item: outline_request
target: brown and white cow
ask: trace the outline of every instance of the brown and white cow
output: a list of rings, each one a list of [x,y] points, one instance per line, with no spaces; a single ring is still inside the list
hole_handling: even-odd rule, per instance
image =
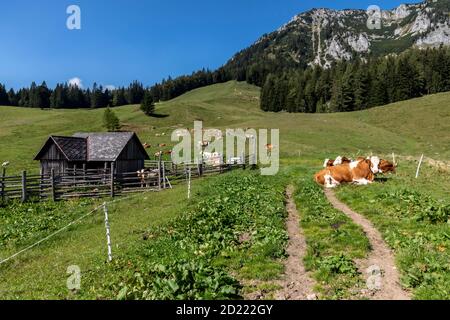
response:
[[[157,169],[153,170],[147,170],[143,169],[139,171],[137,171],[137,175],[140,180],[141,184],[141,188],[145,187],[149,187],[151,184],[154,185],[156,184],[158,176],[158,171]]]
[[[349,163],[353,161],[352,159],[345,157],[340,156],[335,159],[336,160],[330,159],[326,159],[324,163],[324,168],[335,166],[342,164]],[[379,166],[378,165],[379,171],[382,174],[390,172],[394,173],[396,169],[396,165],[386,160],[382,159],[380,159]],[[365,158],[363,157],[359,157],[355,160],[364,160]],[[370,159],[370,157],[366,158]]]
[[[376,175],[379,171],[380,158],[376,157],[371,157],[367,159],[359,159],[351,162],[325,168],[315,175],[315,181],[320,184],[325,186],[327,188],[333,188],[343,183],[352,183],[360,185],[366,185],[373,182]]]
[[[353,160],[346,157],[339,156],[335,159],[325,159],[323,166],[325,168],[335,166],[342,164],[353,162],[351,161]]]

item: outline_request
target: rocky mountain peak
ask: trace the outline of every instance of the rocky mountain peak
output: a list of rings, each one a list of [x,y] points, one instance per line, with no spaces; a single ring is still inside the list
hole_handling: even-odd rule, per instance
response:
[[[236,62],[243,58],[247,60],[251,59],[274,61],[278,59],[284,60],[285,64],[307,64],[328,67],[336,60],[348,60],[356,56],[365,57],[371,55],[379,56],[399,53],[413,47],[424,48],[450,45],[450,0],[429,0],[415,4],[403,4],[391,10],[383,10],[373,5],[366,10],[358,9],[337,10],[322,8],[317,8],[297,15],[273,33],[263,36],[251,47],[238,53],[232,61]]]

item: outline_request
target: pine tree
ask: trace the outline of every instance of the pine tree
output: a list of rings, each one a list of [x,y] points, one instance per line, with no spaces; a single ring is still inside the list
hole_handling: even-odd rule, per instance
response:
[[[142,100],[144,95],[144,89],[142,84],[141,83],[137,81],[133,81],[130,85],[127,90],[126,98],[128,104],[137,104],[141,103]]]
[[[295,112],[297,111],[297,107],[296,102],[297,104],[297,98],[298,92],[294,85],[291,83],[289,83],[289,92],[286,101],[286,110],[291,113]]]
[[[315,85],[314,81],[310,79],[306,84],[305,89],[305,93],[304,97],[306,105],[306,109],[305,112],[309,113],[313,113],[316,111],[316,107],[317,101],[315,94]]]
[[[325,104],[325,101],[329,101],[331,98],[331,86],[330,73],[328,69],[327,70],[323,70],[316,84],[315,93],[316,96],[319,100],[317,107],[317,109],[325,110],[323,105]],[[325,112],[327,111],[323,111],[321,112]]]
[[[67,86],[61,85],[62,84],[57,84],[50,97],[50,107],[53,108],[65,108],[70,106],[67,100]]]
[[[342,107],[341,111],[347,112],[356,110],[355,109],[354,83],[353,72],[349,67],[342,78]]]
[[[4,85],[0,84],[0,107],[1,105],[5,106],[10,105],[9,97]]]
[[[30,87],[29,92],[29,98],[27,107],[35,107],[37,106],[39,102],[38,91],[36,83],[33,81]]]
[[[18,106],[19,98],[18,94],[16,94],[14,90],[11,88],[8,93],[9,104],[12,106]]]
[[[389,101],[386,83],[384,80],[385,79],[381,77],[373,80],[372,83],[369,93],[369,102],[368,102],[370,107],[381,106],[387,104]]]
[[[330,103],[330,111],[333,112],[339,112],[344,110],[343,95],[342,85],[341,80],[340,78],[336,78],[333,83],[331,100]]]
[[[29,105],[29,90],[27,89],[21,89],[19,92],[19,100],[18,105],[22,107],[28,107]]]
[[[421,95],[421,88],[423,84],[423,78],[417,69],[415,64],[412,64],[407,57],[403,57],[399,59],[397,66],[397,94],[396,96],[397,100],[406,100],[412,98],[417,97]]]
[[[115,114],[113,110],[108,106],[105,110],[104,112],[103,119],[103,124],[106,129],[110,132],[118,131],[120,128],[120,122],[118,118]]]
[[[298,92],[296,102],[295,101],[296,107],[296,112],[306,112],[306,102],[304,98],[304,88],[305,84],[304,81],[303,74],[299,74],[298,82],[297,87],[296,86]]]
[[[275,77],[273,74],[269,74],[261,91],[261,102],[260,106],[263,111],[272,111],[273,109],[273,104],[275,103],[274,99],[275,81]]]
[[[107,106],[107,102],[105,105],[103,90],[103,88],[102,86],[98,86],[96,85],[98,84],[94,83],[91,94],[90,99],[91,99],[91,103],[90,104],[91,108],[99,108]]]
[[[46,82],[44,81],[41,85],[37,87],[36,102],[36,103],[35,107],[44,108],[49,108],[50,106],[50,100],[51,92],[48,88]]]
[[[272,111],[276,112],[280,112],[281,111],[286,110],[286,100],[288,93],[288,85],[287,80],[285,75],[283,75],[277,79],[275,83],[275,98],[274,96],[275,103],[271,106],[273,107]]]
[[[355,85],[354,94],[354,98],[355,110],[363,110],[368,108],[369,103],[369,99],[370,81],[366,66],[361,66],[356,73],[354,85]]]
[[[150,91],[147,90],[144,95],[144,97],[141,103],[140,109],[147,115],[153,115],[155,110],[155,106],[154,103],[153,98]]]
[[[122,106],[126,104],[127,102],[125,96],[125,92],[124,88],[119,88],[113,92],[113,106]]]

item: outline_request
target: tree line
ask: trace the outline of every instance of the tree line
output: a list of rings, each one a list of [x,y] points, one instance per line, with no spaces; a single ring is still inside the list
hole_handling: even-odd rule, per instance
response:
[[[136,81],[132,82],[128,87],[122,87],[112,90],[103,87],[94,83],[93,88],[83,89],[76,85],[64,84],[57,84],[54,89],[49,89],[45,81],[38,86],[34,81],[29,88],[22,88],[16,92],[11,88],[8,92],[4,85],[0,84],[0,105],[39,108],[52,108],[56,109],[65,108],[101,108],[109,106],[118,106],[130,104],[140,104],[143,99],[146,90],[140,82]]]
[[[261,110],[276,112],[282,111],[311,113],[320,112],[341,112],[361,110],[394,102],[418,97],[428,94],[450,91],[450,49],[440,48],[421,50],[417,49],[408,51],[401,54],[369,59],[365,62],[360,59],[338,62],[328,69],[323,69],[319,67],[310,67],[304,70],[288,70],[278,73],[271,73],[266,76],[261,92]]]
[[[195,89],[232,80],[245,81],[262,87],[261,94],[261,110],[277,112],[281,111],[310,113],[319,112],[334,112],[360,110],[393,102],[417,97],[427,94],[450,91],[450,48],[441,47],[423,50],[413,49],[397,55],[337,62],[327,69],[303,65],[295,66],[262,59],[252,64],[238,63],[234,60],[214,71],[203,69],[188,75],[165,79],[161,82],[146,88],[139,81],[134,81],[127,87],[122,87],[110,90],[94,84],[92,88],[84,89],[68,84],[57,84],[54,89],[49,89],[44,81],[40,86],[34,83],[28,88],[22,88],[16,92],[11,88],[8,92],[4,85],[0,85],[0,105],[45,108],[99,108],[109,106],[113,107],[130,104],[141,104],[145,114],[153,114],[155,102],[169,100]]]
[[[150,87],[146,88],[140,82],[136,81],[132,82],[128,87],[122,87],[111,90],[103,87],[94,83],[93,88],[83,89],[75,85],[71,85],[67,83],[58,83],[54,89],[50,89],[47,85],[45,81],[38,86],[34,81],[30,87],[21,89],[16,92],[11,88],[8,92],[4,85],[0,83],[0,105],[39,108],[101,108],[109,106],[113,107],[132,104],[142,104],[146,96],[146,105],[148,105],[150,100],[154,102],[170,100],[192,90],[218,83],[225,82],[232,79],[230,76],[226,76],[222,69],[213,72],[208,70],[203,69],[188,76],[181,76],[174,79],[170,77]]]

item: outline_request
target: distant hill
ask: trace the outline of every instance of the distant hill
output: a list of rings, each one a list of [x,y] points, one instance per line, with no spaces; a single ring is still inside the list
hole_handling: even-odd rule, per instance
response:
[[[195,90],[170,101],[157,104],[156,111],[161,117],[153,118],[145,116],[136,105],[113,108],[123,124],[123,129],[137,132],[142,141],[155,146],[149,150],[150,155],[159,150],[155,145],[166,142],[168,150],[175,144],[170,141],[170,133],[177,128],[193,128],[193,120],[203,120],[205,127],[223,128],[280,128],[281,156],[298,156],[316,158],[331,154],[366,152],[387,153],[394,152],[406,155],[416,155],[423,152],[430,157],[441,160],[450,160],[450,135],[450,93],[438,94],[359,112],[327,114],[299,114],[262,112],[259,108],[259,88],[242,82],[232,81]],[[50,134],[65,135],[77,132],[89,132],[102,131],[101,122],[104,109],[86,110],[46,110],[11,107],[0,107],[0,162],[11,161],[9,171],[19,172],[24,169],[37,171],[38,164],[32,161],[33,157]]]
[[[264,35],[253,44],[234,55],[225,65],[214,71],[200,71],[191,75],[167,80],[151,88],[156,101],[171,99],[193,89],[231,80],[244,81],[263,87],[271,74],[281,78],[274,82],[291,82],[291,85],[284,84],[280,86],[289,88],[267,89],[272,92],[280,91],[285,98],[291,90],[297,92],[291,100],[299,100],[289,106],[280,99],[279,103],[271,101],[265,103],[263,98],[261,106],[264,110],[293,110],[300,112],[336,111],[362,109],[387,103],[417,97],[425,94],[448,91],[448,74],[450,67],[447,50],[433,53],[433,57],[422,49],[446,47],[450,46],[450,0],[429,0],[421,3],[402,5],[392,10],[375,11],[348,9],[349,10],[314,9],[300,14],[274,32]],[[370,69],[370,74],[361,76],[366,78],[364,86],[378,92],[379,97],[375,97],[376,93],[359,92],[366,100],[355,108],[338,104],[341,79],[346,70],[351,69],[346,78],[359,77],[357,69]],[[329,72],[316,82],[318,74],[311,74],[298,77],[288,73],[300,72],[318,65]],[[331,68],[341,61],[358,61],[362,63],[368,62],[368,67],[343,66]],[[387,93],[394,83],[407,87],[407,93]],[[397,67],[400,57],[396,57],[405,51],[409,53],[408,61],[404,61],[405,68]],[[391,57],[394,62],[389,62],[387,67],[383,66],[384,57]],[[391,79],[393,84],[384,78],[402,78],[402,73],[406,74],[405,79]],[[356,88],[355,84],[349,81],[348,88]],[[408,80],[418,82],[409,85]],[[310,96],[309,102],[307,97],[302,101],[304,95]],[[395,91],[405,91],[395,87]],[[330,97],[334,91],[335,97]]]

